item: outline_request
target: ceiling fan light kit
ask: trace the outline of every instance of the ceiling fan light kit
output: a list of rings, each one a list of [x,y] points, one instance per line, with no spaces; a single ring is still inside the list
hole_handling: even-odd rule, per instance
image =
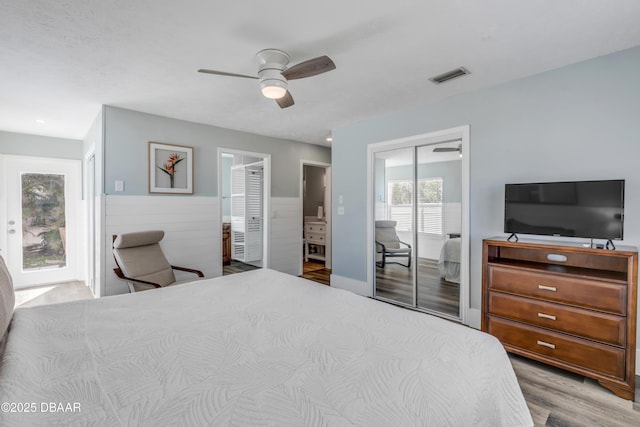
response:
[[[255,79],[259,80],[258,84],[263,95],[267,98],[276,100],[277,104],[282,108],[286,108],[294,105],[293,98],[288,90],[288,80],[304,78],[313,76],[330,71],[336,68],[332,60],[327,56],[322,56],[311,59],[287,68],[289,61],[289,56],[286,52],[276,49],[265,49],[260,51],[256,54],[256,58],[259,65],[258,73],[258,77],[207,69],[199,69],[198,72],[225,76]]]
[[[270,99],[279,99],[285,96],[287,89],[287,81],[282,73],[286,68],[289,61],[289,57],[285,52],[274,49],[266,49],[256,53],[256,58],[259,65],[258,75],[260,79],[259,84],[263,96]]]
[[[259,84],[263,96],[270,99],[279,99],[285,96],[287,92],[286,86],[286,82],[282,82],[278,80],[269,79],[265,80],[260,80]]]

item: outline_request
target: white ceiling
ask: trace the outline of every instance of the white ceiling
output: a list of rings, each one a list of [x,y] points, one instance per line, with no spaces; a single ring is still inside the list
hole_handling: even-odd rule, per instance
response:
[[[0,5],[0,130],[82,139],[103,104],[249,132],[324,145],[330,130],[371,116],[429,102],[555,68],[640,44],[640,0],[542,0],[532,1],[490,0],[336,1],[309,2],[297,0],[264,1],[158,0],[1,0]],[[289,88],[297,104],[283,111],[272,101],[262,97],[254,80],[199,74],[196,69],[207,68],[256,75],[255,52],[265,48],[280,48],[291,54],[291,65],[326,53],[334,60],[338,69],[312,78],[290,81]],[[468,68],[472,74],[439,86],[427,79],[460,66]]]

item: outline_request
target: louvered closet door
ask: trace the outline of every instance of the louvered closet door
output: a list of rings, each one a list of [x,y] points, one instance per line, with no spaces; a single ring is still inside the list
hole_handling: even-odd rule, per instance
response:
[[[249,165],[236,165],[231,168],[231,216],[232,258],[239,261],[246,262],[262,260],[263,246],[263,167],[262,162]]]
[[[245,261],[245,169],[243,165],[239,165],[231,167],[231,228],[232,250],[231,256],[233,260]]]
[[[256,261],[262,259],[263,209],[263,171],[261,166],[255,168],[251,167],[247,168],[245,174],[245,197],[246,219],[245,223],[246,239],[245,243],[246,257],[246,261]]]

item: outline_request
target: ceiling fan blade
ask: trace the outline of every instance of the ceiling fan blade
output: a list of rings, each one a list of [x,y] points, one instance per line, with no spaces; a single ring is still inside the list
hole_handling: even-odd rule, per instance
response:
[[[213,70],[203,69],[199,69],[198,72],[203,73],[218,75],[236,77],[248,78],[253,79],[259,79],[259,77],[232,73],[225,72]]]
[[[276,99],[276,101],[280,107],[284,109],[293,105],[294,105],[294,101],[289,91],[287,91],[285,95],[282,98]]]
[[[320,56],[295,65],[282,72],[282,74],[287,80],[291,80],[309,77],[330,71],[335,69],[336,67],[333,61],[327,56]]]

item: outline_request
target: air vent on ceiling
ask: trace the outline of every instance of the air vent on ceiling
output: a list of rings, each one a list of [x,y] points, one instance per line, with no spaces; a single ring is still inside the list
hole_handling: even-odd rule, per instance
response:
[[[460,67],[428,79],[437,84],[443,83],[450,80],[466,75],[471,73],[464,67]]]

